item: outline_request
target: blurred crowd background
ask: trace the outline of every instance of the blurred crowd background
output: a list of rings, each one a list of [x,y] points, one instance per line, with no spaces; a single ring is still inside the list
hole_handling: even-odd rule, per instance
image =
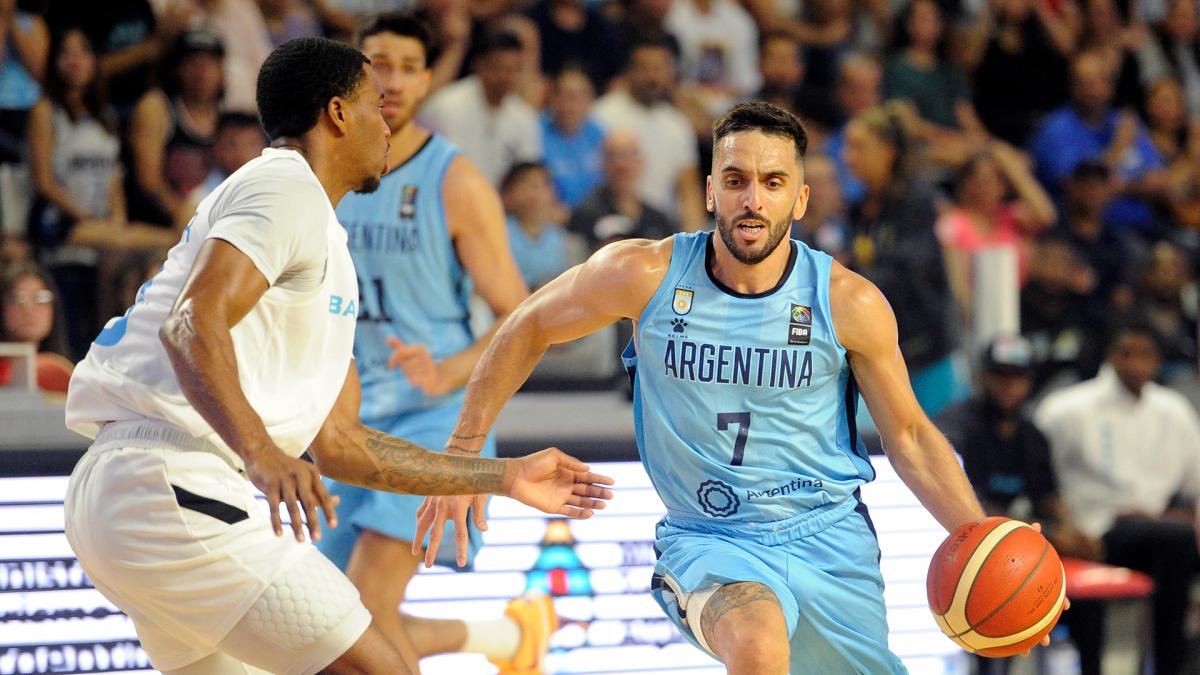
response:
[[[207,192],[265,146],[253,105],[257,70],[272,48],[293,37],[320,35],[348,41],[362,16],[409,9],[424,14],[437,37],[432,90],[419,121],[457,144],[493,180],[507,210],[510,246],[528,284],[534,289],[612,240],[710,228],[703,201],[714,120],[737,101],[763,98],[799,114],[811,135],[805,170],[812,201],[792,234],[874,281],[891,301],[917,398],[957,442],[972,480],[992,512],[1040,516],[1064,552],[1146,570],[1178,600],[1156,617],[1158,652],[1173,652],[1158,672],[1175,672],[1183,657],[1162,640],[1182,641],[1190,580],[1197,569],[1194,496],[1200,492],[1200,423],[1196,421],[1200,250],[1200,23],[1197,0],[102,0],[0,0],[0,341],[33,343],[58,363],[80,360],[102,323],[128,306]],[[533,383],[569,389],[622,387],[615,357],[627,326],[550,355]],[[1120,523],[1139,518],[1179,524],[1170,537],[1146,544],[1147,560],[1121,557]],[[997,297],[1013,299],[1007,336],[977,335]],[[1010,272],[985,274],[981,259],[999,254]],[[1183,571],[1163,582],[1165,561]],[[1191,541],[1175,551],[1161,542]]]

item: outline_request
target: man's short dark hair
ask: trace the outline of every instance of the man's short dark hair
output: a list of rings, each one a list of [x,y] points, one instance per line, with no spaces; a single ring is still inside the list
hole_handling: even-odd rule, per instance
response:
[[[217,135],[228,129],[240,129],[250,127],[260,131],[259,121],[257,117],[248,113],[237,111],[228,111],[220,114],[216,128]]]
[[[773,104],[761,101],[738,104],[715,122],[713,129],[713,144],[715,149],[722,139],[730,134],[745,131],[756,130],[768,135],[776,136],[792,140],[796,149],[797,157],[802,161],[806,155],[808,143],[807,133],[799,119],[791,113]]]
[[[678,40],[672,35],[668,33],[655,31],[638,35],[630,45],[629,54],[631,55],[636,51],[643,49],[664,49],[668,51],[676,61],[680,58],[681,50]]]
[[[389,12],[370,16],[361,23],[356,34],[355,43],[360,48],[368,37],[384,33],[391,33],[401,37],[407,37],[415,40],[421,45],[427,69],[436,59],[432,35],[429,25],[417,14],[413,12]]]
[[[501,180],[500,187],[501,192],[506,192],[511,186],[528,173],[536,171],[545,172],[548,176],[548,169],[544,163],[533,161],[523,161],[512,165]]]
[[[349,98],[364,77],[363,65],[370,61],[359,51],[342,43],[323,38],[307,37],[289,40],[271,53],[263,64],[258,74],[256,98],[263,129],[271,140],[286,136],[299,137],[313,128],[321,112],[333,97]]]
[[[475,56],[477,61],[499,52],[514,51],[520,52],[523,48],[522,43],[514,32],[500,30],[487,32],[480,41]]]
[[[1113,324],[1108,335],[1106,354],[1111,356],[1117,348],[1117,344],[1120,338],[1127,335],[1133,335],[1147,338],[1153,345],[1157,353],[1161,355],[1163,351],[1162,336],[1145,315],[1136,311],[1132,311],[1119,319]]]

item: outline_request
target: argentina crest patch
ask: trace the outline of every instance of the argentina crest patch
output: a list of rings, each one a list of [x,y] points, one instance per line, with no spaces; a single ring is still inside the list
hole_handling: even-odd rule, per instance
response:
[[[694,290],[676,287],[674,291],[674,296],[672,304],[673,311],[679,315],[685,315],[689,313],[692,307]]]

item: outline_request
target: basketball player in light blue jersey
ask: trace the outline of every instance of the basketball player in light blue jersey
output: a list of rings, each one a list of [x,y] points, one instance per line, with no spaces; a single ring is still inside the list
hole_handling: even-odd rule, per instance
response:
[[[358,42],[384,87],[382,113],[392,133],[387,172],[375,194],[352,195],[338,204],[337,217],[345,228],[362,292],[354,348],[363,394],[360,416],[368,426],[435,448],[448,445],[463,399],[462,387],[492,334],[476,341],[469,326],[468,302],[473,286],[501,320],[528,294],[508,247],[502,205],[485,176],[448,141],[413,124],[413,117],[430,84],[427,27],[407,14],[378,15],[363,27]],[[382,492],[330,481],[330,493],[340,498],[344,524],[320,542],[320,550],[347,573],[382,630],[412,661],[431,654],[456,651],[481,651],[510,673],[537,673],[556,621],[548,598],[520,598],[509,604],[505,617],[491,621],[436,621],[400,614],[399,607],[421,559],[411,553],[419,497]],[[494,439],[481,437],[470,453],[495,456]],[[473,552],[479,543],[479,532],[460,530]],[[475,519],[482,523],[486,501],[479,499]],[[464,552],[457,562],[465,565],[468,557]]]
[[[949,445],[917,405],[899,349],[894,314],[878,288],[825,255],[787,237],[792,221],[803,217],[809,195],[802,169],[808,136],[795,116],[767,103],[739,104],[715,124],[713,170],[707,182],[707,207],[716,216],[717,232],[676,235],[659,241],[630,240],[609,245],[533,294],[504,324],[473,374],[455,435],[472,438],[484,433],[548,347],[586,335],[625,317],[635,322],[634,339],[625,356],[633,377],[635,430],[642,461],[669,513],[657,527],[653,595],[686,638],[724,663],[729,672],[749,675],[866,673],[871,675],[904,672],[904,665],[890,652],[877,540],[858,489],[875,475],[854,424],[859,393],[867,402],[897,473],[948,531],[984,515]],[[426,501],[417,534],[461,513],[471,499],[455,497]]]

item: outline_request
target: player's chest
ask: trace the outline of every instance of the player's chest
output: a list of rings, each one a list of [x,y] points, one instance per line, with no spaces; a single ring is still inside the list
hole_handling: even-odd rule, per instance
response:
[[[640,367],[650,366],[669,380],[760,389],[794,390],[820,386],[839,375],[843,367],[844,353],[838,345],[814,287],[784,289],[767,297],[755,298],[732,297],[710,286],[682,284],[668,290],[671,294],[642,320],[638,330]]]

